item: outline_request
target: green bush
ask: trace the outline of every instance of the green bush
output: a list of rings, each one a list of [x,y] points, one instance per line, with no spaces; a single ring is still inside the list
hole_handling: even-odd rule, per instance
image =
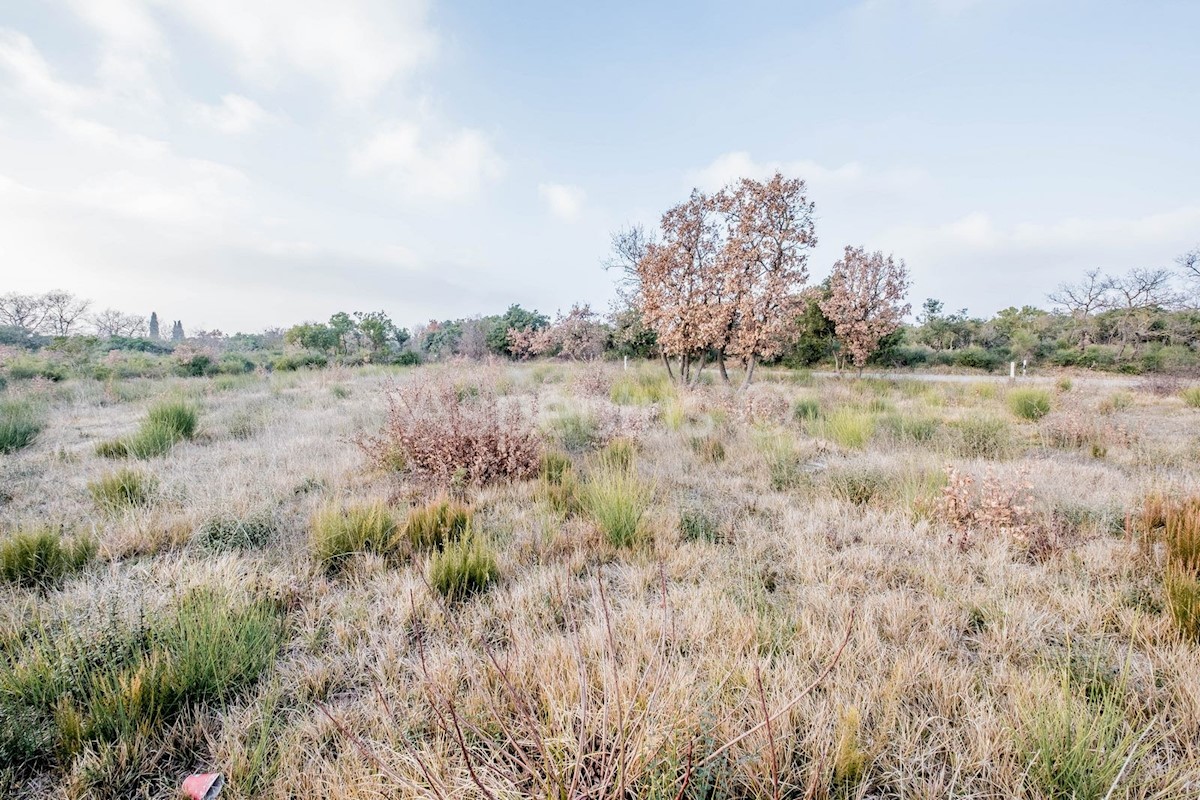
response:
[[[0,538],[0,580],[26,587],[48,587],[85,566],[96,554],[96,544],[91,538],[81,537],[65,540],[60,532],[44,527],[39,529],[17,531]]]
[[[398,532],[399,540],[410,547],[420,551],[439,550],[464,538],[471,528],[473,513],[469,507],[451,500],[438,500],[422,506],[411,509],[403,525]]]
[[[156,479],[139,471],[123,468],[103,476],[97,480],[88,483],[88,489],[96,505],[103,510],[114,511],[126,508],[147,505],[156,486]]]
[[[220,552],[261,548],[277,533],[278,524],[273,514],[268,511],[244,517],[221,516],[204,521],[197,534],[197,542],[203,548],[211,552]]]
[[[44,427],[44,419],[39,409],[32,402],[21,400],[7,400],[0,400],[0,454],[7,454],[15,452],[31,445]]]
[[[66,379],[67,375],[66,368],[60,364],[42,359],[30,357],[20,357],[8,362],[9,376],[14,379],[26,379],[41,378],[56,382]]]
[[[432,553],[429,559],[426,576],[430,585],[447,599],[460,600],[482,591],[497,580],[499,576],[496,556],[492,547],[477,534],[472,534],[461,540],[448,543],[444,549]]]
[[[277,371],[294,371],[304,368],[322,368],[328,365],[328,360],[326,356],[319,353],[307,352],[305,353],[287,354],[276,359],[273,363],[273,369]]]
[[[645,542],[649,537],[649,532],[643,521],[652,499],[652,491],[641,482],[633,470],[605,467],[596,470],[589,476],[583,487],[582,502],[583,507],[597,524],[609,543],[615,547],[628,547]]]
[[[118,747],[134,758],[163,744],[174,722],[188,709],[229,703],[253,685],[275,660],[283,634],[278,604],[262,600],[239,607],[214,592],[196,591],[183,596],[172,610],[141,619],[132,627],[114,616],[100,636],[79,633],[62,622],[37,624],[15,647],[0,648],[0,761],[19,771],[56,760],[66,769],[82,754],[104,746]],[[149,796],[130,790],[120,796]]]
[[[311,524],[311,539],[314,556],[330,573],[339,570],[352,555],[367,552],[386,554],[391,550],[396,528],[392,515],[381,502],[344,509],[334,506],[327,506],[316,513]]]
[[[1200,386],[1184,388],[1180,394],[1186,405],[1192,408],[1200,408]]]
[[[1047,415],[1050,411],[1052,406],[1052,400],[1050,392],[1041,389],[1029,388],[1012,390],[1008,395],[1007,401],[1010,409],[1017,417],[1030,421],[1036,421]]]

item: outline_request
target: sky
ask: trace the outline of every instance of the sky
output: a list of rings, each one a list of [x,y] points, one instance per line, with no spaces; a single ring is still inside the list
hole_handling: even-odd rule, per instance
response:
[[[983,316],[1010,305],[1046,304],[1046,293],[1092,268],[1164,267],[1200,241],[1200,3],[1193,0],[859,0],[855,2],[497,2],[487,0],[6,0],[0,4],[0,293],[67,289],[105,308],[182,320],[187,330],[253,331],[353,311],[385,310],[400,324],[499,312],[513,302],[551,313],[582,301],[604,310],[614,295],[612,277],[601,269],[612,231],[632,223],[654,226],[662,212],[696,187],[714,189],[738,177],[765,177],[775,170],[806,179],[816,208],[818,245],[810,256],[811,281],[822,279],[847,244],[892,252],[910,266],[914,308],[927,296]]]

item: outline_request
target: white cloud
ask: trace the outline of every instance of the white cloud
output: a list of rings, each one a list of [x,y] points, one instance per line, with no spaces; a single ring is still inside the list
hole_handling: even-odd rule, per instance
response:
[[[151,0],[163,8],[180,15],[232,52],[240,72],[251,80],[267,86],[275,85],[293,72],[330,84],[348,101],[364,102],[373,98],[394,79],[408,77],[433,57],[438,41],[427,20],[428,4],[425,0],[256,0]]]
[[[74,109],[92,103],[95,99],[89,91],[56,79],[50,67],[32,41],[25,34],[6,28],[0,28],[0,70],[7,72],[11,79],[10,91],[32,101],[45,111]]]
[[[271,121],[275,118],[250,98],[237,94],[225,94],[218,105],[196,104],[196,112],[203,121],[217,131],[225,134],[234,135],[246,133],[263,124]]]
[[[358,174],[384,173],[392,179],[403,195],[410,199],[457,200],[476,194],[486,182],[499,178],[503,174],[504,164],[485,135],[479,131],[465,128],[451,134],[436,138],[431,137],[418,124],[406,121],[389,123],[379,128],[351,154],[351,167]]]
[[[810,160],[772,161],[756,161],[746,151],[734,151],[719,156],[706,166],[688,173],[689,184],[711,192],[741,178],[765,179],[778,170],[787,176],[803,178],[815,193],[869,190],[893,190],[909,188],[928,179],[923,171],[909,168],[896,168],[880,171],[871,171],[858,162],[849,162],[841,166],[831,168]]]
[[[553,215],[565,221],[573,221],[579,218],[585,198],[585,192],[577,186],[553,183],[542,183],[537,186],[539,195]]]

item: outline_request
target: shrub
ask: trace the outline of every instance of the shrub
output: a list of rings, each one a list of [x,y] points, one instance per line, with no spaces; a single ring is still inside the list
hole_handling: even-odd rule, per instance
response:
[[[645,542],[650,536],[644,524],[644,517],[649,507],[653,492],[641,482],[634,471],[607,467],[595,470],[584,484],[582,494],[582,506],[596,523],[610,544],[615,547],[628,547]]]
[[[314,556],[329,572],[337,572],[353,554],[370,552],[383,554],[389,551],[393,543],[396,525],[388,509],[381,502],[344,509],[334,506],[326,506],[314,515],[311,525],[311,537]]]
[[[397,463],[418,479],[448,487],[488,484],[505,480],[526,479],[536,475],[540,465],[541,441],[530,415],[514,402],[505,404],[490,391],[482,392],[479,397],[459,400],[452,385],[441,383],[391,387],[387,394],[387,415],[384,428],[378,437],[360,437],[359,444],[381,467],[394,468]]]
[[[96,505],[102,509],[110,511],[116,511],[126,508],[147,505],[156,486],[156,479],[139,471],[123,468],[107,474],[97,480],[88,483],[88,489]]]
[[[278,529],[277,521],[271,512],[263,512],[245,517],[221,516],[206,520],[201,526],[197,534],[197,543],[203,548],[211,552],[221,552],[259,548],[265,545],[276,533]]]
[[[422,359],[419,353],[410,350],[406,350],[397,355],[392,361],[393,364],[400,366],[415,366],[422,364]]]
[[[323,354],[311,352],[282,355],[271,364],[275,371],[294,371],[304,368],[324,368],[328,363],[328,358]]]
[[[1048,414],[1051,409],[1051,394],[1045,390],[1030,388],[1012,390],[1007,397],[1009,409],[1019,418],[1030,421],[1036,421]]]
[[[954,363],[958,366],[976,369],[980,369],[991,372],[1000,367],[1004,361],[1003,357],[999,354],[981,347],[974,346],[960,349],[954,356]]]
[[[805,397],[801,397],[796,400],[793,405],[793,417],[798,422],[806,422],[816,420],[820,418],[822,412],[820,403],[817,398]]]
[[[9,376],[14,379],[28,379],[39,378],[56,382],[66,379],[67,375],[65,367],[58,363],[31,357],[20,357],[8,362]]]
[[[471,527],[473,514],[469,507],[452,500],[439,500],[411,509],[404,524],[398,532],[399,539],[415,550],[441,550],[450,544],[465,538]]]
[[[1006,537],[1016,547],[1033,560],[1043,561],[1058,549],[1057,532],[1040,523],[1031,508],[1030,486],[1023,477],[1018,482],[1007,483],[990,474],[986,476],[978,490],[974,489],[974,478],[949,466],[945,470],[947,480],[932,515],[951,530],[950,541],[956,543],[960,550],[966,550],[970,545],[974,534],[982,532]]]
[[[1192,408],[1200,408],[1200,386],[1193,386],[1181,390],[1180,394],[1186,405]]]
[[[1000,459],[1010,456],[1014,447],[1014,442],[1008,423],[999,417],[981,416],[961,419],[952,423],[953,437],[952,443],[954,451],[959,455],[966,458]]]
[[[0,400],[0,454],[9,454],[30,446],[35,440],[44,427],[44,420],[42,415],[31,402],[20,400]]]
[[[430,585],[447,599],[461,600],[485,589],[499,578],[496,556],[492,547],[476,534],[472,534],[463,539],[447,544],[445,548],[432,554],[429,559],[426,576]]]
[[[26,587],[48,587],[85,566],[96,554],[96,544],[91,538],[81,537],[65,540],[59,531],[46,527],[36,529],[17,531],[0,538],[0,580]]]
[[[57,757],[68,765],[95,745],[109,745],[150,761],[152,751],[162,747],[173,723],[185,712],[205,704],[226,704],[248,689],[275,660],[283,631],[277,604],[260,600],[239,608],[215,592],[194,592],[184,595],[172,610],[141,619],[133,629],[114,616],[100,637],[72,631],[65,623],[39,624],[16,648],[0,650],[0,761],[22,770]],[[147,796],[141,792],[127,791],[118,796]]]
[[[818,427],[818,434],[844,448],[861,449],[871,437],[874,429],[874,417],[868,413],[843,407],[826,416]]]

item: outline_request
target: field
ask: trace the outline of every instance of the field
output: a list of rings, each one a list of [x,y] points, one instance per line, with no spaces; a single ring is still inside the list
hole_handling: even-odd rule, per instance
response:
[[[0,455],[0,795],[7,797],[170,797],[188,772],[221,771],[229,782],[222,798],[562,797],[1063,798],[1180,798],[1200,796],[1200,503],[1200,410],[1178,393],[1159,395],[1136,383],[1079,378],[1033,384],[832,378],[769,370],[746,390],[673,387],[653,365],[457,364],[153,380],[12,382],[3,398],[5,454]]]

